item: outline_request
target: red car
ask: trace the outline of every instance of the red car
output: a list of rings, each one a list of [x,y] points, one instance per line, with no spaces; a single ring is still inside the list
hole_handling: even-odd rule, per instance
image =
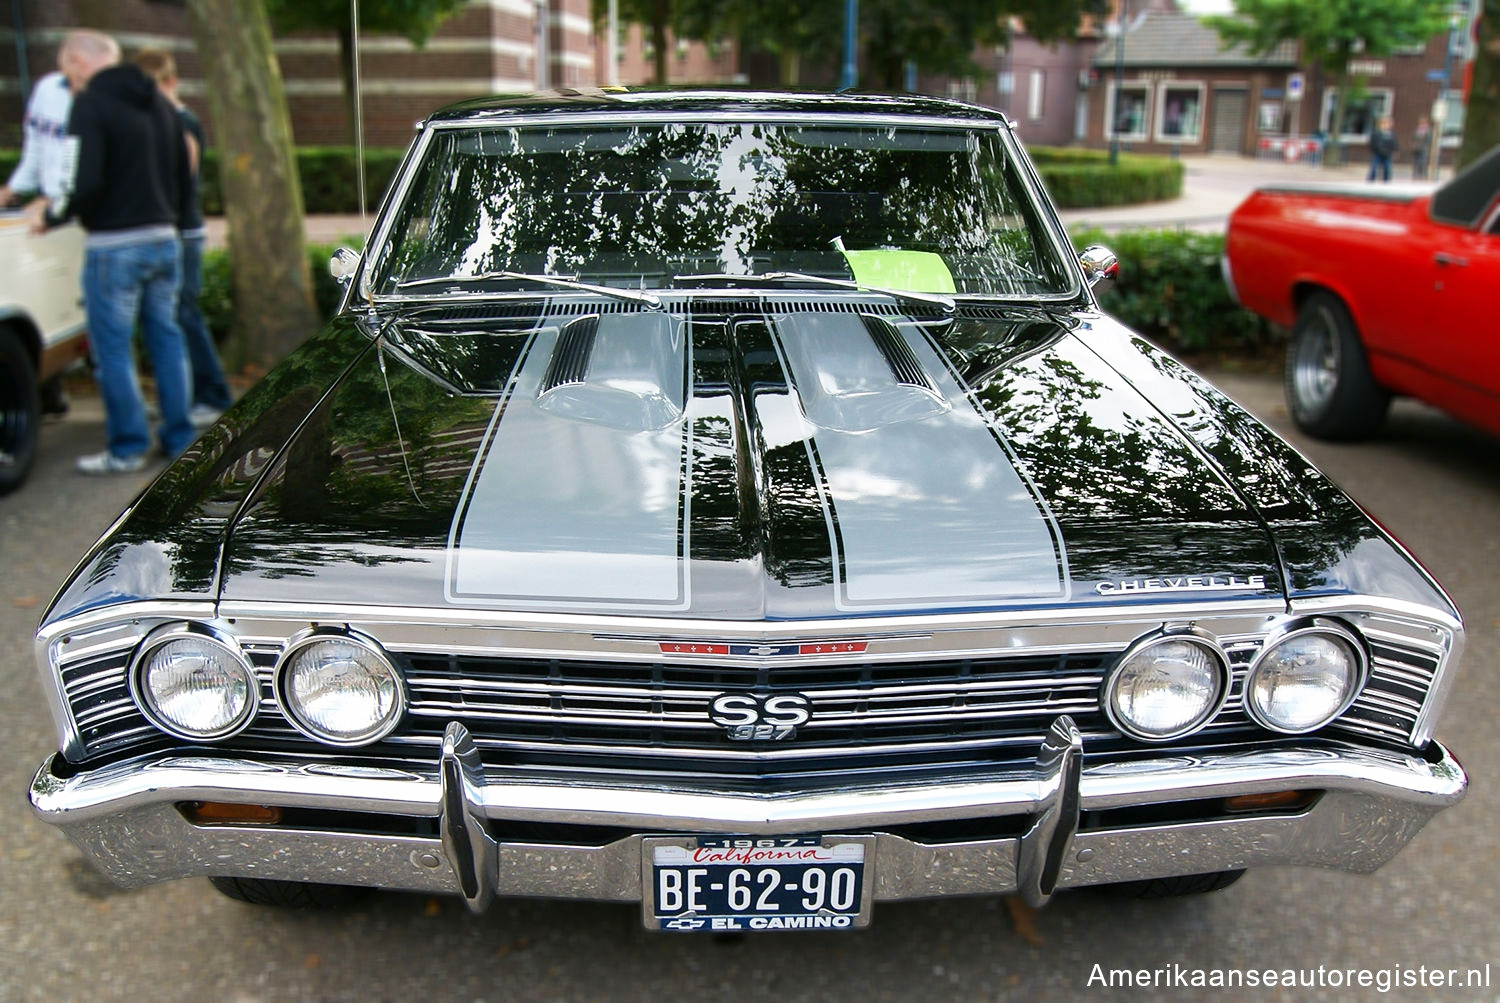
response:
[[[1292,330],[1286,359],[1285,386],[1290,411],[1298,426],[1315,437],[1357,439],[1378,429],[1393,394],[1414,396],[1492,433],[1500,435],[1500,324],[1494,307],[1500,288],[1500,150],[1498,146],[1443,186],[1277,185],[1258,189],[1230,215],[1223,272],[1234,296],[1247,308]]]

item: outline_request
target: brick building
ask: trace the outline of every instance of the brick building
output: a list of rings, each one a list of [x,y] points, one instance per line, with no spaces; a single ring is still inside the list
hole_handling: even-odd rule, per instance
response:
[[[1217,33],[1190,14],[1153,9],[1128,20],[1121,52],[1113,34],[1093,54],[1088,91],[1087,146],[1106,146],[1116,136],[1127,149],[1152,153],[1223,153],[1266,156],[1303,156],[1315,148],[1305,141],[1331,135],[1338,88],[1314,67],[1303,62],[1294,43],[1284,43],[1268,54],[1255,57],[1240,47],[1222,48]],[[1352,59],[1350,70],[1363,78],[1363,93],[1348,105],[1339,135],[1347,160],[1367,160],[1370,130],[1383,115],[1390,114],[1407,164],[1419,118],[1429,115],[1441,89],[1440,80],[1449,41],[1447,33],[1385,58]],[[1450,157],[1462,129],[1462,102],[1456,89],[1451,92],[1442,143]],[[1461,46],[1453,66],[1454,87],[1462,75],[1461,63],[1467,54]],[[1117,55],[1123,79],[1116,84]]]
[[[445,21],[420,49],[402,37],[361,33],[360,62],[366,139],[371,146],[405,146],[414,123],[444,104],[480,95],[529,92],[550,87],[586,87],[607,79],[607,48],[594,31],[588,0],[472,0]],[[89,27],[108,32],[120,42],[127,56],[142,46],[163,47],[174,54],[182,80],[181,94],[213,131],[201,71],[183,0],[18,0],[0,20],[0,145],[15,147],[29,82],[55,68],[57,46],[70,28]],[[346,145],[352,137],[345,106],[337,40],[332,33],[279,36],[274,40],[296,142],[300,145]],[[732,46],[675,43],[667,64],[674,79],[727,80],[733,77],[737,56]],[[638,83],[650,78],[651,54],[637,26],[626,29],[618,76],[621,83]]]

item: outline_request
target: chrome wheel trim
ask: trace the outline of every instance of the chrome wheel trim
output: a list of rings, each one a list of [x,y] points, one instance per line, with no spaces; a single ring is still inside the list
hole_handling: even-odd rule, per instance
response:
[[[1319,415],[1327,410],[1337,389],[1342,358],[1336,320],[1327,306],[1321,306],[1315,310],[1314,322],[1307,325],[1299,332],[1292,363],[1292,382],[1297,404],[1305,414]]]

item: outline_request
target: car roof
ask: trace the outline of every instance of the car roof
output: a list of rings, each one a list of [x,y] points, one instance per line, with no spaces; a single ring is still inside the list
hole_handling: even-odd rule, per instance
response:
[[[605,88],[556,89],[521,95],[499,95],[465,100],[437,110],[429,117],[428,122],[491,121],[524,116],[573,113],[598,114],[620,113],[623,117],[646,113],[803,114],[884,114],[972,121],[977,125],[1010,126],[1008,118],[998,110],[955,101],[921,96],[842,93],[689,88],[613,87]]]

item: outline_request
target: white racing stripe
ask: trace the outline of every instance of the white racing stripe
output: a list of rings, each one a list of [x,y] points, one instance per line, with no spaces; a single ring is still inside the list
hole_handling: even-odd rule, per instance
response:
[[[816,467],[834,551],[837,607],[849,611],[890,610],[989,604],[996,600],[1065,597],[1068,581],[1061,534],[986,418],[978,411],[916,325],[894,319],[893,329],[920,370],[920,379],[899,378],[858,315],[801,313],[773,317],[777,340],[813,431],[807,442],[810,462]]]
[[[549,319],[536,331],[482,444],[450,534],[446,588],[449,602],[557,609],[607,606],[672,611],[689,607],[687,507],[691,449],[690,424],[683,416],[687,348],[680,319],[657,313],[603,314],[593,341],[585,382],[540,394],[559,338],[560,324]],[[630,413],[653,416],[651,421],[629,421]]]

